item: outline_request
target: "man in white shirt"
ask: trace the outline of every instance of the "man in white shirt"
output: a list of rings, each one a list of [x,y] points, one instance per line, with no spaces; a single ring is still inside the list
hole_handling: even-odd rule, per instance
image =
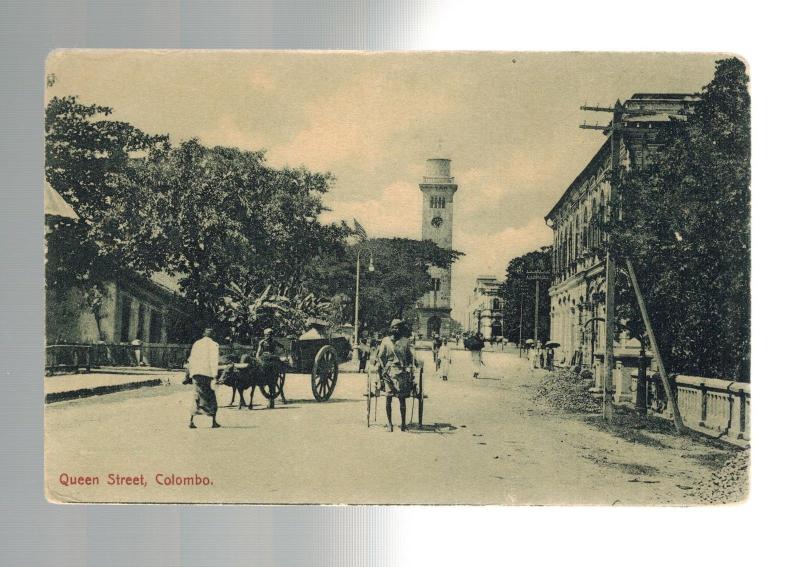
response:
[[[218,406],[215,392],[211,387],[211,381],[216,378],[219,365],[219,345],[211,337],[213,332],[212,328],[206,328],[203,333],[203,337],[195,342],[192,347],[188,363],[188,372],[195,386],[195,407],[191,414],[189,428],[196,428],[194,421],[194,415],[207,415],[212,417],[212,428],[217,428],[221,425],[215,420]]]

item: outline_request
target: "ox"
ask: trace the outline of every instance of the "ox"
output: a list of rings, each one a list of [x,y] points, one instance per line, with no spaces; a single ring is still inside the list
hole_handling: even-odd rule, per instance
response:
[[[287,403],[282,390],[278,384],[278,367],[279,361],[271,361],[261,365],[249,353],[241,356],[239,364],[230,364],[225,367],[217,378],[217,383],[231,387],[233,391],[230,406],[234,405],[237,391],[239,395],[239,410],[245,406],[244,393],[250,387],[250,394],[249,409],[253,409],[253,400],[256,387],[258,387],[265,399],[269,401],[269,407],[274,409],[275,399],[279,394],[283,403]],[[269,387],[269,394],[265,388]]]

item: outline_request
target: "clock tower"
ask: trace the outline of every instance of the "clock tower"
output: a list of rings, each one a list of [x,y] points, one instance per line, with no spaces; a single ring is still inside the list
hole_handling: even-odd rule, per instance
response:
[[[448,250],[452,249],[453,209],[453,197],[458,187],[450,173],[450,159],[427,159],[425,176],[419,186],[423,195],[422,204],[422,239],[432,241],[440,247]],[[443,268],[432,267],[428,270],[431,277],[430,289],[417,303],[416,332],[430,339],[435,333],[445,337],[451,334],[451,267]]]

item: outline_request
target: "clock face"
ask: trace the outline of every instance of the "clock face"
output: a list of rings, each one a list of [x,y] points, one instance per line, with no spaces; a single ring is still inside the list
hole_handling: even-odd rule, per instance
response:
[[[439,227],[443,224],[443,220],[441,217],[437,216],[432,219],[431,223],[434,227],[438,228]]]

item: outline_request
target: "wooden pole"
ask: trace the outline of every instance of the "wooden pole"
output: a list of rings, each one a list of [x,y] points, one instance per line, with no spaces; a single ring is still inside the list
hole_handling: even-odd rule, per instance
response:
[[[615,304],[616,274],[616,261],[612,252],[612,237],[610,232],[607,237],[606,268],[606,283],[605,304],[606,308],[605,329],[604,373],[603,386],[603,418],[610,423],[612,416],[612,404],[611,399],[613,388],[614,353],[613,348],[616,329]],[[616,204],[617,190],[620,162],[620,146],[621,138],[620,123],[622,116],[622,105],[618,99],[614,107],[611,128],[611,170],[608,202],[609,220],[612,220],[617,212]]]
[[[535,299],[534,322],[534,344],[538,345],[538,337],[539,315],[539,296],[540,290],[538,277],[535,281]]]
[[[524,297],[524,286],[520,294],[520,313],[519,336],[519,357],[522,358],[523,338],[523,333]]]
[[[662,383],[665,390],[670,408],[672,412],[675,427],[677,434],[683,434],[684,427],[678,406],[675,399],[666,369],[664,365],[652,326],[643,296],[638,283],[632,263],[629,259],[626,259],[626,265],[630,279],[634,289],[641,314],[658,367]]]
[[[359,333],[359,297],[360,263],[360,249],[357,253],[356,278],[355,301],[355,311],[354,334],[354,345],[358,345]]]
[[[610,423],[612,416],[612,408],[611,399],[613,388],[613,380],[614,358],[613,346],[615,333],[615,297],[616,263],[609,251],[606,254],[606,292],[605,296],[606,316],[604,320],[605,328],[604,370],[603,389],[603,404],[602,411],[604,419]]]

